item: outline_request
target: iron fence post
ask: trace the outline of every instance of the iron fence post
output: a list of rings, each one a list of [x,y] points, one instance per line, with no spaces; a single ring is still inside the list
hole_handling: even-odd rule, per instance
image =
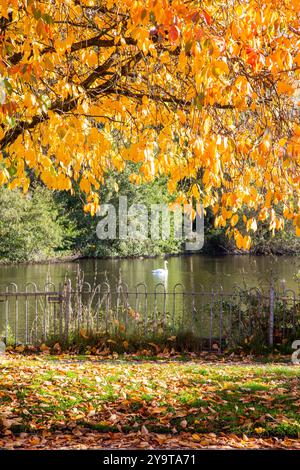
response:
[[[68,279],[65,284],[65,331],[64,340],[67,344],[68,341],[69,329],[70,316],[71,304],[71,281],[72,280]]]
[[[275,292],[273,284],[270,287],[270,302],[269,321],[269,346],[271,346],[272,347],[274,343],[274,312],[275,296]]]

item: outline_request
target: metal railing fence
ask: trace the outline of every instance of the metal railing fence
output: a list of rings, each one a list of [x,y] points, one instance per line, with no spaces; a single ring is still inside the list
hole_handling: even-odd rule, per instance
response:
[[[82,282],[73,286],[69,278],[63,284],[56,286],[52,283],[46,283],[43,289],[38,289],[36,284],[29,282],[21,292],[14,282],[1,289],[0,296],[0,335],[7,343],[20,344],[38,344],[49,341],[69,342],[74,341],[80,336],[86,338],[96,335],[104,335],[143,338],[149,338],[188,335],[192,336],[199,349],[221,349],[227,346],[238,344],[258,334],[266,345],[273,346],[276,342],[293,337],[300,328],[300,296],[292,289],[277,290],[272,285],[266,292],[256,288],[247,289],[236,286],[229,292],[225,292],[221,286],[208,291],[201,287],[196,291],[185,291],[183,284],[177,284],[167,291],[163,283],[158,283],[150,292],[144,283],[137,284],[134,289],[129,289],[126,283],[120,282],[114,287],[107,282],[94,285],[87,282]]]

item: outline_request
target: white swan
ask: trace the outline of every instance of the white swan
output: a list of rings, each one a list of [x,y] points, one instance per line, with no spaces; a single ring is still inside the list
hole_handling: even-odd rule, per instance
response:
[[[168,268],[167,266],[168,262],[166,259],[164,262],[164,269],[161,268],[153,270],[152,269],[152,273],[158,275],[167,275],[168,273]]]

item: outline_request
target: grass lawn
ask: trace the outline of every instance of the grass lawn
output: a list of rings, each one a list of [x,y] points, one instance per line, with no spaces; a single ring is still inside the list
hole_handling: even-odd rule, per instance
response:
[[[248,364],[223,362],[211,363],[203,360],[179,361],[174,360],[129,362],[120,360],[108,361],[97,358],[85,358],[41,356],[12,356],[0,357],[0,448],[130,448],[212,448],[219,447],[240,448],[269,447],[300,448],[300,367],[287,364]]]

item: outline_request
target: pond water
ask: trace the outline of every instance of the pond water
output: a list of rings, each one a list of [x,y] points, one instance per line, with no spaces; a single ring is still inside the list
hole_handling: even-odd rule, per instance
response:
[[[297,284],[294,277],[300,267],[300,258],[291,256],[275,257],[271,256],[233,255],[210,257],[196,254],[168,258],[168,276],[164,281],[166,289],[171,289],[177,283],[182,283],[187,291],[199,291],[202,285],[206,291],[222,285],[225,291],[229,291],[235,285],[251,287],[265,285],[273,278],[280,283],[284,282],[287,288],[296,288]],[[36,264],[4,265],[0,266],[0,281],[1,291],[8,283],[15,282],[21,291],[27,282],[35,282],[39,288],[43,288],[44,284],[47,280],[52,282],[58,286],[68,276],[74,281],[79,268],[84,275],[85,281],[99,283],[107,279],[112,285],[116,283],[121,271],[122,280],[132,289],[140,282],[146,283],[149,291],[162,279],[152,274],[152,269],[163,268],[163,258],[154,258],[150,259],[82,259],[72,262]]]

